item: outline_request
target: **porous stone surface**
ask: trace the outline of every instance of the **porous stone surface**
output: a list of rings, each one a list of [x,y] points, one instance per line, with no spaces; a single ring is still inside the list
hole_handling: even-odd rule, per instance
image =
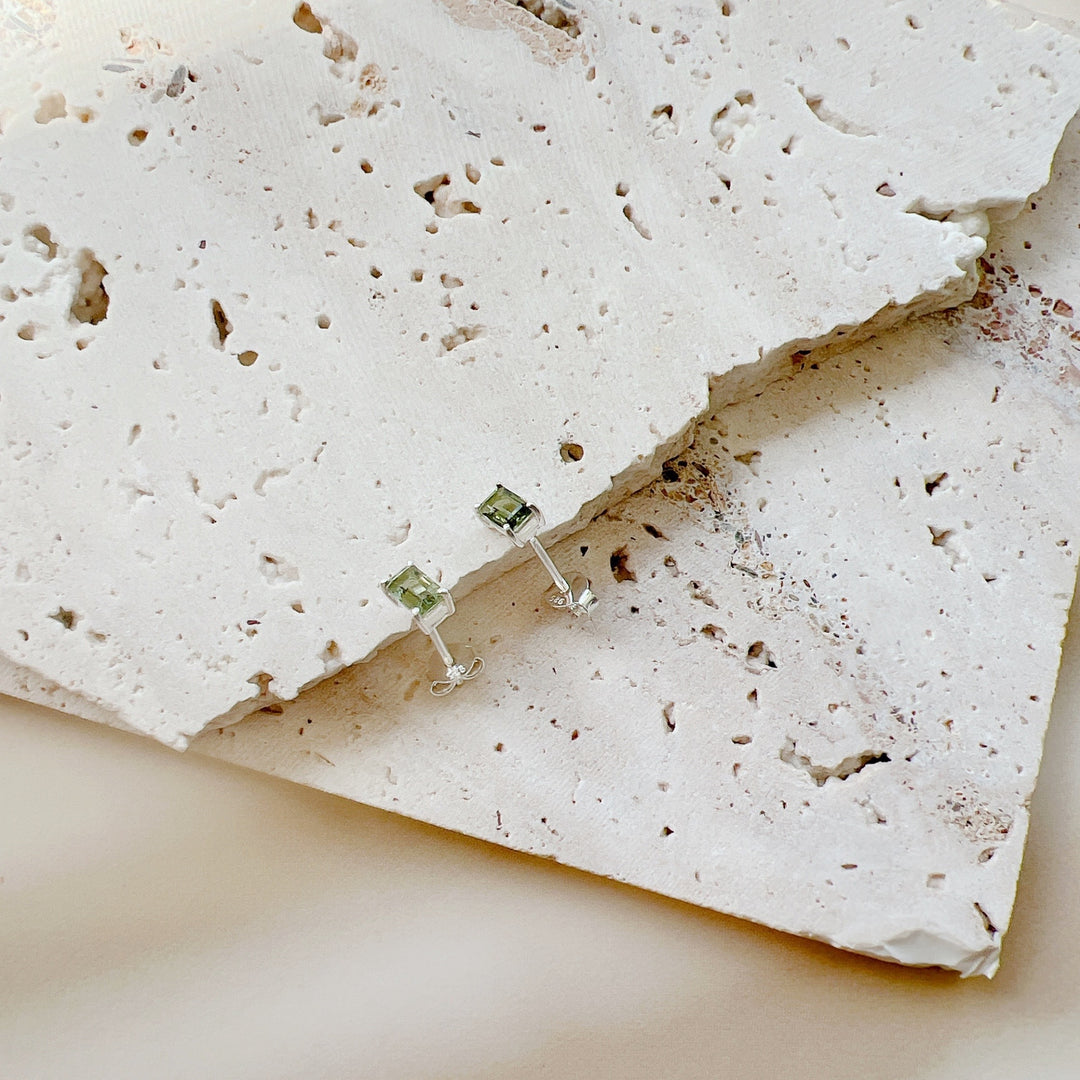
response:
[[[180,14],[118,2],[64,6],[6,36],[0,105],[0,415],[3,427],[0,508],[0,649],[7,667],[90,703],[85,710],[179,746],[215,718],[236,716],[260,694],[286,699],[406,631],[409,618],[378,594],[378,581],[413,562],[461,594],[507,567],[507,545],[473,521],[471,507],[499,480],[543,507],[555,538],[651,476],[703,410],[774,377],[795,349],[966,295],[989,214],[1013,212],[1044,180],[1059,133],[1080,99],[1077,46],[1049,29],[976,2],[857,3],[568,5],[482,1],[263,3],[244,9],[189,3]]]
[[[1073,123],[1059,153],[1056,180],[1019,219],[992,235],[979,293],[963,310],[927,317],[835,356],[809,354],[800,371],[751,400],[719,410],[697,428],[692,445],[652,484],[552,549],[558,566],[591,574],[603,603],[588,625],[542,609],[545,574],[534,561],[471,594],[442,629],[484,653],[488,666],[477,681],[433,705],[423,674],[431,649],[418,634],[285,705],[273,705],[237,726],[206,732],[193,745],[204,752],[686,900],[893,961],[993,975],[1009,920],[1076,570],[1080,509],[1074,466],[1080,453],[1080,287],[1080,125]]]

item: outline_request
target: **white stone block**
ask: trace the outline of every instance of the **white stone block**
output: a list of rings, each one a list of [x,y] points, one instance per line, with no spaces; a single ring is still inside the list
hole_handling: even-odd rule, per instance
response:
[[[409,618],[379,594],[379,580],[414,561],[462,593],[507,568],[503,544],[471,518],[471,506],[500,479],[543,506],[556,537],[650,476],[706,406],[737,396],[781,370],[793,349],[953,300],[969,291],[987,214],[1014,211],[1044,179],[1061,128],[1080,102],[1077,44],[981,3],[818,3],[564,7],[482,0],[257,5],[223,15],[219,4],[185,4],[183,17],[117,2],[57,7],[53,21],[5,40],[0,125],[1,351],[0,651],[9,665],[92,704],[97,714],[179,746],[213,719],[238,715],[263,688],[284,699],[405,632]]]
[[[204,752],[649,889],[890,960],[992,976],[1009,920],[1076,570],[1080,516],[1075,466],[1080,452],[1079,286],[1080,123],[1073,123],[1058,155],[1057,178],[1024,215],[992,235],[984,282],[973,305],[908,324],[832,358],[811,353],[802,369],[754,399],[719,410],[697,429],[693,445],[649,488],[624,501],[552,549],[561,567],[591,573],[604,603],[588,626],[566,621],[538,603],[545,575],[533,561],[468,596],[444,630],[485,653],[485,676],[433,705],[423,674],[431,649],[418,634],[289,703],[201,737],[192,745]]]

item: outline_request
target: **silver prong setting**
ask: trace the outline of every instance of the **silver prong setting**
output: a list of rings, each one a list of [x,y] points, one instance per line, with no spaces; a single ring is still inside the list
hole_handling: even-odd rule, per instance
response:
[[[588,616],[599,601],[586,577],[575,575],[569,582],[556,566],[537,536],[544,523],[543,513],[538,508],[499,483],[491,494],[475,508],[478,515],[488,526],[502,533],[518,547],[531,546],[552,579],[554,588],[548,590],[548,601],[552,607],[567,611],[576,616]]]
[[[409,565],[381,583],[381,588],[389,598],[410,612],[415,623],[431,640],[445,669],[443,677],[432,680],[430,691],[435,696],[444,696],[456,687],[480,674],[484,666],[483,658],[473,655],[457,661],[436,628],[456,610],[452,595],[414,565]]]

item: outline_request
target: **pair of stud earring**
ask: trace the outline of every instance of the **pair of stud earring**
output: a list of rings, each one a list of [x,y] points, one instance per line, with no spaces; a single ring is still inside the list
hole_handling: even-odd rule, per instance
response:
[[[409,565],[392,577],[382,582],[381,587],[389,598],[410,611],[416,624],[432,641],[443,667],[440,676],[432,680],[430,690],[433,695],[442,696],[481,673],[485,661],[466,646],[448,646],[439,633],[438,626],[455,611],[455,606],[451,593],[414,565]],[[577,616],[588,616],[599,601],[588,579],[581,575],[563,576],[536,537],[545,522],[541,510],[500,484],[486,499],[475,507],[475,512],[485,524],[506,536],[517,547],[531,546],[551,577],[553,584],[544,595],[549,605]]]

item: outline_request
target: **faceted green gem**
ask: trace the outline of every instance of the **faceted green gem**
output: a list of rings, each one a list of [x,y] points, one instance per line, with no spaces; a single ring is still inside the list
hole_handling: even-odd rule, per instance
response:
[[[433,611],[444,602],[438,583],[418,569],[415,565],[409,565],[382,585],[387,595],[412,612],[415,616],[424,617]]]
[[[529,522],[534,512],[522,498],[502,485],[498,485],[495,490],[477,509],[481,517],[501,530],[507,528],[512,532],[517,533]]]

